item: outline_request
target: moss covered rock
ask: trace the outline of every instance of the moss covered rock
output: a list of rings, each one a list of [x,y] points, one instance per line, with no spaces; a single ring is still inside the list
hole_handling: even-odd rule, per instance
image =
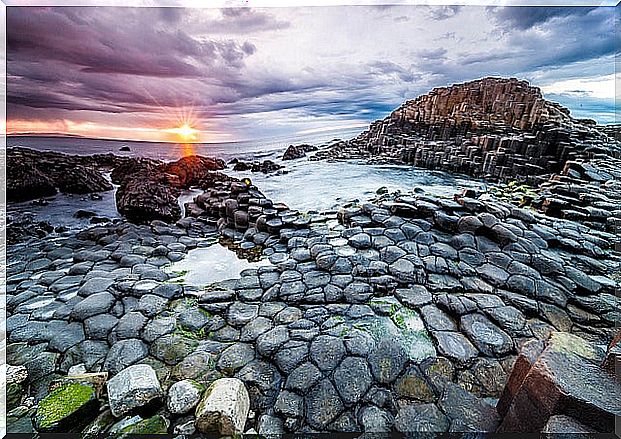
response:
[[[114,438],[123,439],[132,437],[132,435],[144,435],[167,434],[169,423],[162,415],[157,415],[150,418],[141,420],[126,426],[117,433],[113,435]]]
[[[96,417],[98,411],[99,403],[96,396],[96,392],[92,385],[77,383],[66,383],[56,389],[46,396],[39,404],[36,412],[33,418],[33,422],[36,430],[42,432],[79,432],[86,425]]]

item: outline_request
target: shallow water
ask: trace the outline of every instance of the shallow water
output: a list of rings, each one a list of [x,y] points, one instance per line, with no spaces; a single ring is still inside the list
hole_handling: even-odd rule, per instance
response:
[[[385,187],[390,191],[406,191],[421,187],[426,193],[440,196],[451,197],[462,188],[478,188],[483,184],[475,180],[453,176],[444,172],[419,169],[408,166],[384,165],[369,165],[354,161],[331,162],[300,160],[284,162],[290,172],[282,175],[267,175],[259,173],[226,171],[227,174],[238,177],[248,177],[269,198],[276,202],[283,202],[291,208],[303,211],[314,210],[320,211],[333,209],[348,201],[356,199],[363,201],[375,195],[378,188]]]
[[[226,280],[239,278],[239,274],[246,269],[255,268],[265,265],[269,265],[269,261],[265,259],[255,262],[250,262],[247,260],[238,258],[236,253],[218,243],[205,247],[200,247],[195,249],[189,250],[187,256],[182,260],[174,263],[164,269],[168,273],[174,273],[180,275],[171,281],[183,281],[183,284],[198,287],[203,287],[218,282]]]

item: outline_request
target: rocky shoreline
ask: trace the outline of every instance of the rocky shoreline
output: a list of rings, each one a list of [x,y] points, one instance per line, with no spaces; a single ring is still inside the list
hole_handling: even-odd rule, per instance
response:
[[[608,432],[621,411],[621,387],[609,365],[618,357],[619,344],[613,343],[621,313],[621,299],[614,295],[621,282],[618,224],[621,203],[619,164],[613,154],[570,158],[529,193],[516,185],[495,187],[496,192],[459,191],[452,200],[419,193],[379,193],[373,200],[345,205],[337,212],[301,213],[265,197],[250,181],[231,178],[222,173],[222,161],[194,156],[167,165],[151,161],[116,163],[112,179],[120,185],[116,204],[133,207],[132,222],[124,220],[7,246],[7,361],[13,377],[7,384],[9,432],[81,432],[88,438],[104,432],[114,438],[133,433],[258,433],[263,435],[308,432],[493,432],[497,431]],[[183,275],[166,268],[195,249],[225,239],[242,255],[263,255],[270,264],[241,272],[240,278],[195,288],[184,283]],[[513,129],[525,130],[537,125],[544,109],[551,122],[592,125],[574,121],[560,108],[520,97],[518,107],[535,116],[502,118]],[[319,151],[312,158],[347,158],[379,155],[350,141]],[[174,208],[179,188],[192,186],[205,191],[186,206],[184,219]],[[416,105],[438,107],[438,102],[421,99]],[[462,104],[463,114],[484,114]],[[311,149],[302,147],[290,154],[302,156]],[[498,110],[505,116],[515,103]]]

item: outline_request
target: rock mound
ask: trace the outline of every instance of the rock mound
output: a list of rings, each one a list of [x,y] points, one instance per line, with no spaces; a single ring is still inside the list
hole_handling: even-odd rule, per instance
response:
[[[406,102],[384,119],[373,122],[367,130],[349,141],[334,143],[331,147],[316,154],[314,158],[365,158],[378,162],[405,163],[428,169],[436,169],[501,180],[516,179],[539,183],[545,180],[542,176],[560,172],[568,160],[588,160],[599,154],[621,157],[621,149],[610,130],[605,130],[590,120],[572,118],[568,109],[544,99],[539,89],[515,78],[485,78],[465,83],[433,89],[430,93]]]
[[[287,149],[283,155],[282,160],[289,160],[298,159],[306,156],[306,153],[316,151],[318,148],[315,146],[307,144],[303,144],[299,145],[290,145]]]

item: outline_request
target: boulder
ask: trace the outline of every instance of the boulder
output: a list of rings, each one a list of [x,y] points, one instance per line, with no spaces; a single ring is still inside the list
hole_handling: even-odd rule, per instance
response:
[[[36,430],[43,433],[51,433],[55,432],[70,433],[80,432],[85,426],[97,416],[99,405],[94,386],[77,382],[68,382],[58,387],[41,400],[33,417],[33,422]]]
[[[167,407],[172,414],[184,414],[190,412],[198,403],[204,388],[202,385],[192,380],[184,380],[175,383],[171,386],[168,392]]]
[[[299,145],[290,145],[287,149],[283,155],[282,160],[289,160],[298,159],[306,156],[306,153],[309,152],[316,151],[318,148],[312,145],[306,144]]]
[[[243,433],[250,406],[250,401],[248,393],[242,381],[234,378],[222,378],[213,382],[205,392],[201,401],[196,410],[196,418],[195,425],[197,430],[202,433],[215,433],[223,435],[231,435]]]
[[[151,366],[144,364],[140,364],[127,367],[107,382],[107,388],[110,408],[114,416],[119,417],[145,406],[162,397],[163,393],[159,381],[155,372]]]

